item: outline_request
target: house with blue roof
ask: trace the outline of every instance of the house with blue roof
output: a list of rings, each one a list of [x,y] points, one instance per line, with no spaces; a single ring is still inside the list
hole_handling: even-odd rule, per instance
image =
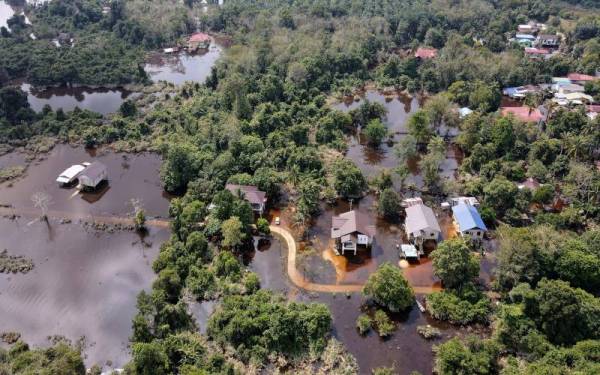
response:
[[[487,228],[482,219],[479,213],[475,207],[469,204],[463,203],[462,202],[452,208],[454,219],[458,227],[459,232],[462,237],[470,238],[473,240],[482,240]]]

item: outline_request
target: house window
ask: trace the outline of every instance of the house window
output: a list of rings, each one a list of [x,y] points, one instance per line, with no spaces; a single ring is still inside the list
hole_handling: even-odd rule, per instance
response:
[[[480,236],[481,234],[480,230],[479,232],[478,230],[476,233],[477,236]]]

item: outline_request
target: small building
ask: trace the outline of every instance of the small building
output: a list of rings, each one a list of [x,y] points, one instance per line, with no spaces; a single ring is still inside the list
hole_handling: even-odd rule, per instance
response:
[[[535,25],[531,24],[522,24],[518,25],[517,29],[519,32],[520,33],[525,33],[529,34],[532,33],[537,32],[537,28]]]
[[[569,78],[565,77],[553,77],[552,79],[552,83],[555,84],[568,84],[573,83]]]
[[[188,49],[191,51],[195,51],[199,49],[206,49],[210,46],[211,40],[210,36],[207,34],[199,32],[200,33],[195,33],[191,35],[188,39]]]
[[[579,92],[574,92],[572,93],[556,93],[552,101],[560,105],[567,105],[571,104],[575,105],[590,104],[594,101],[592,96]]]
[[[578,84],[572,83],[559,83],[552,86],[552,89],[556,92],[564,94],[573,93],[583,93],[586,91],[585,90],[584,86]]]
[[[545,58],[549,56],[550,56],[551,52],[550,50],[543,48],[542,48],[529,47],[525,48],[525,54],[530,58],[536,59],[537,58]]]
[[[435,58],[437,55],[437,49],[433,48],[429,48],[419,47],[416,51],[414,56],[418,59],[422,59],[422,60]]]
[[[451,198],[450,200],[451,206],[455,206],[462,203],[464,204],[468,204],[476,207],[479,206],[479,201],[474,197],[461,196],[459,197]]]
[[[78,177],[80,173],[86,169],[86,167],[90,165],[90,163],[83,163],[79,164],[73,165],[68,168],[62,172],[56,180],[59,185],[62,186],[70,185],[75,182]]]
[[[560,46],[561,39],[558,35],[544,34],[539,34],[536,40],[536,44],[540,47],[551,48],[555,48]]]
[[[265,192],[261,191],[255,186],[245,185],[227,184],[225,188],[235,195],[242,194],[245,200],[249,202],[254,212],[258,213],[259,215],[263,214],[266,206],[267,200]]]
[[[422,250],[423,250],[423,244],[427,241],[433,241],[437,242],[441,235],[441,230],[438,222],[432,209],[424,204],[418,204],[406,208],[405,232],[409,241],[414,244]]]
[[[526,188],[532,191],[534,191],[538,189],[541,185],[536,179],[530,177],[525,180],[517,185],[518,189],[521,190]]]
[[[461,107],[463,108],[459,108],[458,112],[459,114],[459,118],[464,118],[473,112],[474,111],[467,107]]]
[[[101,162],[95,161],[88,166],[80,173],[78,177],[79,183],[82,189],[88,189],[92,190],[97,188],[100,183],[108,179],[108,170],[106,166]]]
[[[535,36],[531,34],[517,33],[515,36],[516,41],[527,40],[531,42],[532,42],[536,40],[536,38]]]
[[[424,203],[423,202],[422,198],[418,197],[413,197],[415,198],[407,198],[402,200],[401,205],[403,207],[408,207],[416,205],[421,205]]]
[[[597,80],[600,78],[593,76],[584,74],[576,73],[568,73],[567,78],[572,82],[578,84],[584,85],[585,83]]]
[[[452,208],[453,213],[453,217],[458,226],[458,231],[462,237],[467,237],[473,240],[482,240],[487,229],[480,215],[475,207],[468,204],[461,203]]]
[[[356,255],[359,246],[366,249],[372,245],[376,232],[376,227],[368,223],[368,216],[357,211],[353,210],[342,214],[338,216],[332,216],[331,238],[336,240],[336,251],[341,251],[341,255],[347,251],[351,251]]]

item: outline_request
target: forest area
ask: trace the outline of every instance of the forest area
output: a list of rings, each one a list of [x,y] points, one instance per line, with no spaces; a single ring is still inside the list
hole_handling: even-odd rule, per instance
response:
[[[457,196],[477,197],[479,212],[498,257],[489,289],[479,283],[482,244],[459,236],[439,243],[430,256],[433,272],[444,287],[424,297],[426,313],[436,321],[458,328],[483,327],[484,334],[460,335],[432,344],[434,374],[600,374],[600,117],[588,116],[600,97],[600,79],[580,85],[593,100],[587,105],[557,105],[548,90],[525,95],[522,101],[527,117],[540,107],[545,121],[531,122],[503,112],[506,99],[502,88],[554,84],[553,78],[575,74],[596,77],[600,71],[600,12],[597,0],[542,1],[538,0],[226,0],[205,9],[200,1],[52,0],[25,7],[25,16],[14,15],[0,31],[0,155],[20,146],[35,149],[40,140],[82,145],[89,148],[117,145],[161,154],[160,180],[165,191],[173,195],[168,214],[171,234],[151,263],[156,277],[149,290],[139,292],[130,340],[131,359],[122,372],[130,375],[163,374],[414,374],[408,362],[363,369],[333,330],[335,317],[327,303],[291,301],[278,292],[261,287],[261,279],[242,262],[257,235],[270,236],[269,221],[255,216],[249,201],[225,188],[228,184],[255,186],[266,194],[272,207],[290,209],[290,225],[304,241],[324,208],[374,195],[377,219],[397,225],[405,220],[402,199],[417,197],[435,205]],[[142,107],[127,99],[117,112],[106,116],[86,110],[32,110],[26,93],[10,83],[20,79],[42,86],[137,84],[152,87],[143,67],[146,54],[179,43],[196,30],[228,39],[227,48],[205,81],[169,87],[169,93]],[[400,268],[385,262],[370,274],[362,291],[351,298],[365,298],[375,313],[361,311],[355,327],[362,335],[372,331],[384,338],[399,330],[389,319],[414,307],[415,294]],[[61,342],[42,349],[19,340],[0,350],[0,374],[86,374],[81,348]],[[406,121],[407,132],[397,141],[385,125],[390,115],[383,104],[364,100],[347,112],[331,105],[349,97],[351,102],[366,90],[402,92],[425,102]],[[516,28],[531,21],[547,24],[546,34],[560,35],[562,41],[551,58],[529,58],[523,46],[510,40]],[[376,149],[389,144],[397,164],[369,177],[347,155],[357,133],[366,148]],[[440,172],[447,148],[459,147],[462,157],[454,179],[444,179]],[[188,309],[191,302],[217,302],[217,306],[204,327],[200,327]],[[410,166],[416,160],[423,180],[419,187],[410,181]],[[64,34],[74,41],[58,48],[49,41]],[[418,48],[435,49],[435,59],[416,56]],[[534,188],[520,188],[519,183],[536,180]],[[87,373],[102,374],[101,363]],[[451,138],[445,129],[455,129],[458,135]],[[469,108],[469,115],[458,115],[461,108]]]

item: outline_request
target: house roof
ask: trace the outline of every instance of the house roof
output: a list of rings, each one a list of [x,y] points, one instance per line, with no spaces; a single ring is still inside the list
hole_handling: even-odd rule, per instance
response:
[[[480,229],[486,231],[488,230],[484,223],[475,207],[464,203],[461,203],[451,208],[453,212],[454,217],[457,222],[459,226],[459,230],[462,232],[473,229]]]
[[[342,214],[338,216],[333,216],[332,221],[331,238],[340,238],[357,232],[371,237],[375,237],[376,230],[374,225],[369,224],[368,216],[363,213],[354,210]]]
[[[533,191],[534,190],[538,189],[540,187],[540,183],[535,179],[530,177],[531,178],[528,178],[524,181],[522,183],[518,184],[518,188],[522,189],[523,188],[527,188]]]
[[[593,81],[597,79],[599,78],[594,76],[584,74],[576,73],[570,73],[566,76],[572,81]]]
[[[587,107],[587,111],[590,112],[596,113],[600,113],[600,105],[588,105]]]
[[[425,59],[430,59],[436,57],[437,53],[437,49],[433,48],[429,48],[419,47],[415,53],[415,57]]]
[[[561,38],[557,35],[549,34],[542,34],[538,35],[538,38],[544,40],[558,40]]]
[[[579,92],[575,92],[571,93],[561,94],[563,95],[561,96],[570,101],[582,100],[586,100],[591,103],[593,102],[593,97],[589,95]],[[555,96],[559,97],[558,95]]]
[[[96,180],[97,178],[102,177],[102,174],[106,172],[107,168],[103,163],[96,161],[94,162],[93,162],[88,166],[81,172],[80,177],[86,177],[92,180]]]
[[[467,116],[473,112],[474,111],[467,107],[463,107],[458,110],[459,114],[459,118],[460,116],[462,118]]]
[[[422,231],[432,231],[440,233],[441,231],[439,224],[432,209],[424,204],[411,206],[406,208],[406,217],[405,224],[406,232],[410,234],[419,233]]]
[[[418,253],[416,248],[414,245],[410,244],[402,244],[401,247],[401,249],[405,256],[410,258],[414,258],[418,257]]]
[[[524,107],[501,107],[501,113],[504,117],[510,114],[514,115],[518,119],[524,122],[538,122],[543,120],[543,115],[539,109],[531,109],[528,107],[522,106]]]
[[[519,33],[515,35],[516,40],[517,39],[522,39],[535,40],[536,38],[536,37],[530,34],[523,34]]]
[[[553,83],[572,83],[570,78],[564,77],[553,77],[552,80]]]
[[[525,49],[525,53],[527,54],[531,54],[538,55],[536,54],[542,55],[549,54],[550,52],[550,50],[541,48],[527,47]]]
[[[246,185],[227,184],[225,188],[235,195],[240,190],[243,194],[245,199],[252,204],[262,204],[266,202],[266,193],[262,191],[258,190],[258,188],[254,186]]]
[[[189,42],[203,42],[209,40],[210,40],[210,36],[208,34],[202,33],[195,33],[191,35],[189,39]]]

